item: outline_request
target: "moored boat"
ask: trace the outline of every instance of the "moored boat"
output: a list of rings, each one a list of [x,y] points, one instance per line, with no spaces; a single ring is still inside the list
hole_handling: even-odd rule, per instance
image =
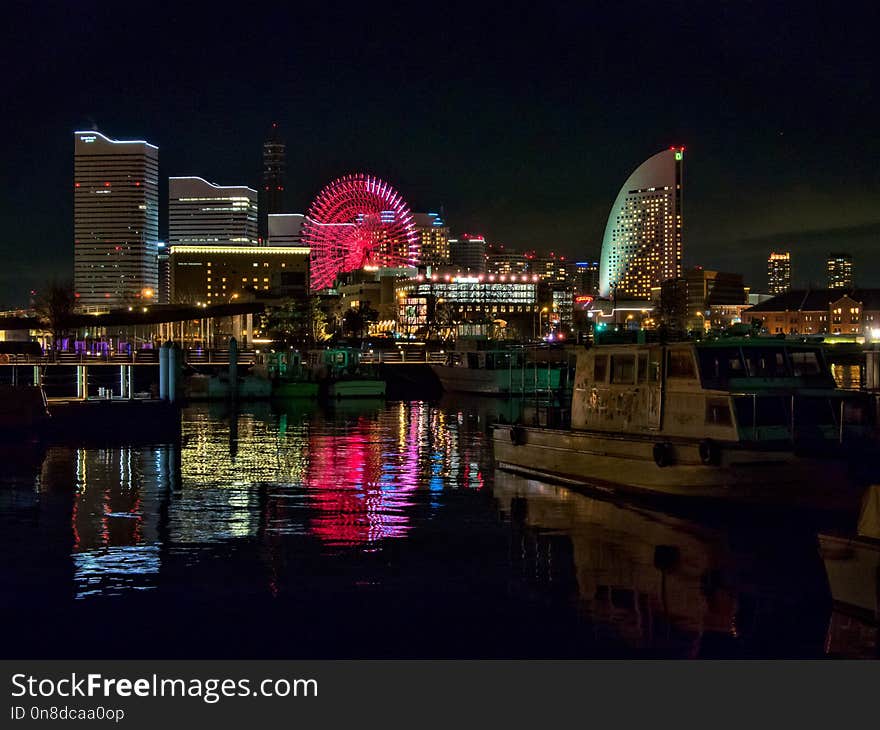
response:
[[[359,349],[339,347],[312,353],[312,365],[316,372],[319,383],[327,397],[331,399],[354,398],[384,398],[386,390],[386,382],[379,376],[378,366],[373,363],[362,362]]]
[[[774,339],[749,338],[701,343],[602,345],[578,353],[569,429],[550,429],[517,424],[496,426],[493,431],[496,462],[500,468],[607,491],[640,493],[657,496],[852,509],[858,504],[863,482],[873,464],[871,406],[864,395],[836,389],[820,347]]]
[[[544,395],[551,396],[559,393],[568,383],[568,365],[563,350],[551,350],[547,347],[499,346],[488,347],[488,342],[480,342],[481,347],[460,348],[449,353],[445,363],[432,363],[431,368],[437,376],[445,391],[500,396]]]
[[[38,440],[44,433],[50,421],[50,415],[44,389],[39,386],[20,386],[0,385],[0,439],[7,441]]]

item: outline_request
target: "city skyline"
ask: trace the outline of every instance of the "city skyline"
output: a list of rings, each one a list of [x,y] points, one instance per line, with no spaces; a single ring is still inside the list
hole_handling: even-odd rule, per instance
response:
[[[867,254],[880,238],[877,200],[880,182],[871,162],[880,151],[868,120],[877,117],[877,101],[871,95],[870,37],[825,28],[817,11],[802,11],[793,21],[783,9],[770,7],[739,16],[730,10],[649,9],[622,33],[639,51],[625,61],[608,62],[623,10],[552,9],[526,30],[511,18],[459,8],[437,23],[426,23],[427,12],[415,9],[394,17],[373,43],[361,40],[362,18],[307,16],[298,21],[297,45],[266,31],[293,20],[281,10],[245,23],[236,38],[194,49],[182,41],[205,19],[182,8],[173,29],[160,17],[143,29],[126,7],[112,14],[63,9],[19,17],[14,8],[8,27],[17,29],[4,50],[29,72],[12,76],[3,138],[10,141],[2,176],[9,194],[2,202],[0,300],[9,305],[49,278],[72,271],[72,196],[34,194],[39,189],[64,191],[72,178],[67,142],[71,130],[97,126],[113,137],[149,139],[162,148],[160,200],[167,194],[167,177],[197,171],[206,178],[258,185],[267,126],[276,119],[287,146],[288,209],[301,212],[325,182],[356,168],[395,181],[416,211],[443,208],[454,232],[477,231],[512,248],[558,250],[574,260],[598,257],[604,225],[620,180],[653,150],[677,144],[689,149],[684,266],[700,264],[728,271],[742,268],[749,285],[760,286],[767,252],[784,246],[798,261],[793,285],[822,281],[828,251],[851,251],[867,284],[880,276]],[[222,56],[245,51],[264,36],[278,63],[254,81],[245,67],[196,79]],[[125,80],[101,60],[155,37],[154,53],[132,57]],[[682,58],[700,58],[699,66],[666,61],[646,74],[645,62],[674,41]],[[46,41],[46,57],[30,65],[27,41],[38,32]],[[454,52],[457,38],[481,38],[466,61]],[[517,50],[527,37],[535,39],[537,61],[520,58]],[[94,71],[84,76],[65,61],[74,56]],[[652,84],[675,67],[675,87]],[[825,40],[820,51],[807,42],[819,28]],[[670,30],[662,42],[652,32],[660,20]],[[429,58],[414,50],[428,43],[440,50]],[[247,96],[229,93],[247,75]],[[744,81],[728,89],[718,85],[725,77]],[[400,106],[369,101],[398,98]],[[386,72],[404,66],[403,77]],[[630,83],[638,93],[620,93]]]

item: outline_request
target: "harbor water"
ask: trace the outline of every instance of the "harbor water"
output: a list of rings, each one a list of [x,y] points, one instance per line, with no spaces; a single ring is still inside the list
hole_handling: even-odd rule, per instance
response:
[[[835,610],[817,542],[818,525],[812,520],[679,514],[594,496],[494,471],[489,426],[496,418],[513,418],[508,402],[459,398],[438,401],[350,401],[324,407],[301,404],[194,405],[183,410],[181,435],[167,443],[61,443],[0,451],[0,605],[6,658],[314,658],[797,657],[862,656],[873,651],[873,633],[840,630],[848,620]]]

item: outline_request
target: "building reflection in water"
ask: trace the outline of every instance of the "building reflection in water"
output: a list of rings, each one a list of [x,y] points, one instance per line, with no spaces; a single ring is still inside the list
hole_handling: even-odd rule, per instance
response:
[[[167,498],[169,482],[176,447],[166,445],[153,447],[77,448],[74,452],[74,493],[71,520],[75,593],[77,599],[95,595],[115,595],[127,590],[148,590],[155,587],[160,568],[159,521],[162,500]],[[63,450],[56,455],[63,458]]]
[[[497,416],[500,405],[460,399],[447,403],[403,402],[346,404],[326,410],[295,405],[194,406],[184,410],[181,443],[103,448],[56,447],[8,457],[19,473],[0,473],[0,614],[15,623],[39,612],[44,622],[20,641],[39,641],[51,616],[74,615],[64,605],[80,606],[79,620],[90,620],[97,635],[118,624],[117,607],[155,606],[157,615],[178,610],[225,636],[256,610],[282,646],[297,648],[286,620],[290,610],[308,611],[330,654],[340,625],[351,626],[351,607],[370,605],[374,622],[386,615],[389,623],[369,640],[351,634],[337,650],[347,654],[403,634],[393,608],[402,601],[454,611],[465,600],[499,622],[485,637],[479,627],[462,642],[461,656],[478,655],[497,638],[499,657],[523,644],[523,655],[620,656],[792,656],[849,655],[850,625],[830,624],[830,597],[814,531],[787,525],[727,524],[717,519],[686,519],[632,506],[623,506],[492,470],[486,422]],[[452,621],[433,648],[454,644],[470,628]],[[153,639],[166,630],[157,618]],[[48,637],[44,655],[57,655]]]

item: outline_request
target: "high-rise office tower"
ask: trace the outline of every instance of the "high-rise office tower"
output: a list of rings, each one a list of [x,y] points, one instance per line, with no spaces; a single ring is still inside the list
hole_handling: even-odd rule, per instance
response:
[[[607,222],[600,259],[600,292],[602,296],[614,296],[618,298],[646,300],[650,298],[652,288],[660,285],[664,280],[681,277],[682,245],[682,187],[683,147],[674,147],[654,155],[644,162],[629,176],[616,198]]]
[[[86,308],[120,307],[140,299],[154,300],[158,288],[157,255],[158,233],[158,147],[145,141],[116,141],[96,131],[79,131],[74,133],[74,234],[75,290],[79,306]]]
[[[169,245],[257,245],[257,191],[247,186],[223,186],[214,184],[200,177],[170,177],[169,182]]]
[[[263,144],[262,151],[262,171],[259,202],[260,216],[259,235],[261,240],[264,244],[268,238],[268,215],[284,212],[285,208],[284,202],[285,192],[286,162],[286,146],[281,140],[277,123],[273,123],[269,137]]]
[[[828,279],[828,288],[835,289],[843,289],[852,288],[853,284],[852,259],[851,255],[847,253],[837,252],[832,252],[828,256],[826,264],[826,268]]]
[[[412,216],[419,236],[420,246],[419,263],[427,266],[438,267],[449,264],[450,258],[449,229],[438,213],[432,212],[428,213],[417,213]]]
[[[599,287],[599,261],[587,261],[585,262],[576,262],[575,267],[575,279],[576,287],[581,294],[590,295],[597,295]]]
[[[486,267],[486,245],[485,238],[481,235],[464,234],[458,238],[449,240],[451,261],[453,265],[457,266],[464,271],[475,273],[485,273]]]
[[[768,258],[768,290],[771,295],[777,295],[785,293],[791,289],[791,259],[790,252],[771,252]]]

